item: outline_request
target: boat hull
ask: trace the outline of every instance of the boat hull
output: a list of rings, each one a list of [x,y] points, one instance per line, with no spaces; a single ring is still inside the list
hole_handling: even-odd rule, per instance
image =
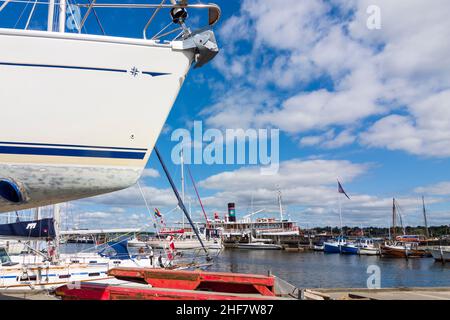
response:
[[[445,262],[450,262],[450,250],[446,249],[447,250],[441,249],[432,249],[430,250],[433,257],[436,261]]]
[[[252,243],[248,244],[238,244],[237,247],[238,249],[255,250],[281,250],[284,248],[280,245],[272,244],[255,244]]]
[[[326,253],[341,253],[341,248],[342,246],[338,244],[330,243],[324,243],[324,250],[322,250]]]
[[[341,247],[341,253],[344,254],[354,254],[354,255],[358,254],[358,247],[349,245],[344,245],[342,246]]]
[[[201,249],[202,247],[198,240],[183,240],[179,241],[174,241],[174,245],[176,250],[192,250]],[[155,249],[160,249],[169,248],[169,241],[163,240],[153,240],[145,242],[145,243]],[[220,241],[208,240],[202,240],[205,247],[209,250],[220,250],[223,248]]]
[[[383,257],[400,258],[423,258],[428,256],[428,253],[424,250],[408,249],[391,247],[389,246],[382,246],[380,250],[381,250],[381,254]]]
[[[361,255],[378,255],[379,253],[379,249],[375,248],[359,248],[358,250],[358,254]]]
[[[2,97],[2,129],[0,133],[0,179],[9,179],[20,191],[23,199],[17,202],[0,197],[0,212],[20,210],[98,195],[126,188],[134,184],[141,175],[193,60],[193,51],[174,49],[173,44],[160,44],[147,40],[21,30],[0,29],[0,46],[2,50],[0,57],[0,93]]]

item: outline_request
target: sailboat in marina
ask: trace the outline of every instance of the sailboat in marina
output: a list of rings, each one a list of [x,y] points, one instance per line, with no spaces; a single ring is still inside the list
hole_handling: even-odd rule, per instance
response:
[[[0,28],[0,94],[2,98],[2,127],[0,134],[0,212],[8,212],[53,204],[107,193],[126,188],[136,183],[141,175],[163,126],[191,66],[200,67],[209,62],[219,52],[214,33],[210,29],[220,19],[220,8],[214,4],[190,4],[185,0],[163,0],[153,4],[105,3],[101,4],[91,1],[87,4],[75,4],[83,13],[83,17],[77,26],[78,32],[67,32],[66,21],[74,12],[66,12],[66,0],[48,2],[48,16],[47,31],[29,30],[30,22],[22,29]],[[142,31],[142,39],[82,33],[91,13],[113,7],[118,14],[129,14],[136,10],[148,12],[148,20]],[[188,26],[188,10],[206,11],[208,15],[207,27],[192,31]],[[155,17],[164,11],[170,19],[164,30],[150,31],[161,24]],[[0,11],[3,15],[8,7],[16,5],[15,1],[3,1]],[[27,17],[28,23],[36,17],[34,7]],[[53,23],[58,12],[59,22]]]
[[[67,262],[60,259],[58,251],[58,208],[56,207],[54,218],[17,222],[4,225],[0,225],[0,235],[9,239],[20,239],[28,241],[44,241],[49,244],[45,253],[28,244],[28,253],[18,255],[10,256],[4,247],[0,247],[0,290],[28,291],[29,290],[50,290],[55,288],[60,285],[75,282],[91,281],[94,280],[98,281],[108,279],[107,273],[108,267],[108,263],[93,263]]]
[[[112,240],[101,246],[95,251],[85,251],[73,253],[62,253],[59,240],[60,228],[60,216],[59,205],[54,205],[53,217],[18,222],[4,225],[0,225],[0,238],[22,240],[26,247],[26,251],[16,255],[10,255],[4,247],[0,246],[0,291],[7,290],[21,291],[38,290],[51,290],[63,284],[82,282],[96,282],[100,281],[106,283],[115,282],[113,278],[108,276],[108,271],[117,267],[126,267],[154,269],[173,269],[182,270],[199,267],[189,259],[178,258],[164,252],[154,252],[150,245],[136,249],[128,245],[129,237],[125,236]],[[36,245],[37,241],[45,246]]]
[[[347,194],[339,181],[337,181],[338,187],[338,199],[339,209],[340,227],[341,233],[339,237],[334,240],[330,241],[326,241],[323,245],[324,247],[323,251],[326,253],[340,253],[342,252],[342,248],[347,244],[347,240],[343,233],[342,212],[342,208],[340,195],[342,194],[345,195],[349,200],[350,198]]]
[[[392,205],[392,241],[383,244],[380,248],[380,252],[381,256],[385,257],[400,258],[419,258],[426,257],[430,254],[426,250],[419,248],[420,242],[421,237],[414,235],[405,235],[405,228],[403,227],[403,223],[401,214],[398,209],[398,205],[394,197]],[[403,229],[403,235],[397,236],[397,215],[400,220],[401,226],[402,231]]]

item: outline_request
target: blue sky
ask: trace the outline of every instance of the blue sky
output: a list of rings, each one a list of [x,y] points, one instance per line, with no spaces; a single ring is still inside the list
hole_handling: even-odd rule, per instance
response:
[[[262,177],[257,167],[233,165],[191,165],[209,216],[218,211],[223,216],[228,201],[236,201],[238,217],[248,213],[253,202],[253,209],[265,208],[268,215],[276,213],[276,191],[279,186],[283,194],[284,205],[291,218],[298,221],[301,227],[338,224],[336,178],[340,179],[352,200],[343,200],[344,224],[355,226],[389,224],[392,197],[398,198],[406,223],[412,225],[422,224],[420,197],[425,194],[431,225],[450,224],[450,45],[448,38],[450,7],[447,0],[422,1],[418,0],[327,0],[248,0],[236,1],[215,1],[221,6],[223,15],[215,30],[221,52],[211,64],[189,73],[157,144],[163,154],[176,181],[180,180],[180,168],[170,161],[171,150],[177,144],[171,140],[172,131],[178,128],[192,129],[193,121],[203,121],[204,128],[231,129],[253,129],[276,128],[280,130],[280,171],[275,177]],[[133,187],[117,193],[73,202],[70,209],[80,220],[80,228],[101,224],[106,227],[141,226],[151,223],[137,188]],[[164,214],[175,206],[175,200],[153,154],[140,183],[151,206],[158,206]],[[99,16],[108,35],[140,37],[141,27],[149,17],[146,12],[134,13],[120,20],[117,12],[99,10]],[[380,7],[381,29],[371,30],[367,27],[367,9],[371,4]],[[200,221],[200,209],[189,181],[187,188],[194,218]],[[86,24],[89,32],[99,33],[92,19]],[[166,215],[169,221],[180,220],[180,212]],[[9,15],[1,24],[12,26],[16,20]],[[45,28],[37,18],[31,27]],[[190,19],[195,25],[200,19],[193,14]]]

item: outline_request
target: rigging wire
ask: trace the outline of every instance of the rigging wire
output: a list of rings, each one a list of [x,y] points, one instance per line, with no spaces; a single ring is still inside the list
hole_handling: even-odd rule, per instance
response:
[[[35,0],[35,1],[32,8],[28,18],[27,22],[25,26],[25,30],[27,30],[31,21],[32,18],[34,14],[37,3],[37,0]]]
[[[23,15],[28,7],[28,5],[32,2],[26,2],[26,5],[22,11],[19,17],[14,26],[14,29],[18,27],[17,26],[19,23]]]

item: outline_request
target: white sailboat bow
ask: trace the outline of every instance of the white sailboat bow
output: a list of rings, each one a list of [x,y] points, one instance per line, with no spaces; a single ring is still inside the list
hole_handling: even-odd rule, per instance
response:
[[[161,38],[146,39],[147,24],[144,31],[144,39],[140,39],[72,33],[64,33],[64,27],[60,27],[60,32],[7,29],[0,29],[0,94],[2,98],[2,127],[0,131],[0,212],[19,210],[98,195],[126,188],[134,184],[141,175],[191,65],[202,66],[217,54],[218,48],[212,31],[191,32],[185,25],[183,13],[191,7],[209,10],[210,27],[219,19],[220,9],[215,5],[187,5],[185,1],[177,2],[173,0],[167,5],[164,0],[155,5],[121,5],[125,8],[139,8],[154,9],[155,14],[160,11],[171,9],[173,24],[183,31],[171,41],[161,41]],[[93,2],[88,7],[82,24],[94,7],[109,7]]]

